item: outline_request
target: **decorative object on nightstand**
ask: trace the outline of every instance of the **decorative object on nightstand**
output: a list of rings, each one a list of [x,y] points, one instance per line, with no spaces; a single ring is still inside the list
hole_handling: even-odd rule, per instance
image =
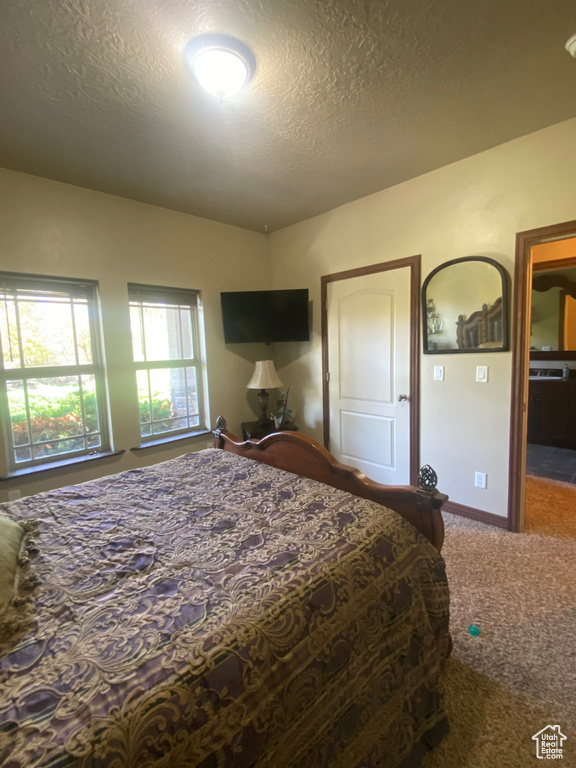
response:
[[[254,372],[246,388],[260,390],[258,393],[259,404],[262,411],[262,415],[257,423],[262,427],[268,426],[270,422],[268,414],[268,408],[269,394],[267,390],[282,387],[283,385],[276,371],[272,360],[256,361]]]
[[[276,429],[283,429],[283,425],[289,422],[290,417],[292,414],[292,410],[287,407],[290,390],[290,385],[284,394],[282,393],[278,396],[276,410],[274,414],[274,422]]]

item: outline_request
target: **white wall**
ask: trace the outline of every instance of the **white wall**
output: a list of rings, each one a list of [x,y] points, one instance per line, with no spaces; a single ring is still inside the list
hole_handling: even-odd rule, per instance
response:
[[[133,453],[129,450],[140,443],[127,298],[127,282],[197,289],[201,290],[205,313],[209,398],[212,427],[218,414],[226,415],[234,432],[252,412],[245,386],[253,370],[253,361],[269,354],[263,345],[224,346],[219,291],[268,288],[270,279],[266,236],[257,233],[117,197],[11,171],[0,169],[0,270],[34,274],[95,279],[99,282],[114,448],[127,450],[121,457],[95,461],[75,467],[0,482],[0,500],[6,500],[8,489],[20,488],[23,495],[174,457],[188,451],[206,447],[209,436]]]
[[[437,265],[459,256],[486,255],[500,262],[513,277],[516,232],[576,218],[576,119],[516,140],[270,235],[273,287],[309,287],[314,305],[314,339],[312,345],[295,345],[289,350],[277,349],[281,380],[291,385],[301,427],[321,439],[322,407],[320,324],[320,277],[325,274],[418,254],[422,255],[423,280]],[[437,356],[421,356],[421,463],[430,463],[439,473],[439,489],[449,494],[452,501],[503,516],[507,513],[511,369],[511,352]],[[489,365],[489,384],[475,384],[475,369],[477,364]],[[488,490],[474,488],[474,471],[488,473]],[[434,382],[432,365],[445,364],[445,382]]]

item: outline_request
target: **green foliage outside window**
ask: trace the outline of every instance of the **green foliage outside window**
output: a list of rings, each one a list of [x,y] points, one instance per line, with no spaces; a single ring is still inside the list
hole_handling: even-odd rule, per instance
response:
[[[155,422],[171,418],[172,414],[172,404],[170,400],[158,394],[152,401],[152,420]],[[142,423],[150,421],[150,411],[148,399],[139,401],[140,422]]]
[[[68,388],[42,386],[37,393],[29,391],[28,398],[31,431],[35,442],[60,439],[79,435],[83,433],[81,398],[80,389],[72,390]],[[28,427],[26,415],[26,406],[24,398],[17,399],[13,396],[11,400],[11,419],[15,446],[28,443]],[[99,430],[95,393],[91,392],[83,392],[85,428],[88,433]],[[65,389],[60,393],[58,389]]]
[[[79,389],[72,390],[61,387],[41,387],[41,391],[34,393],[30,392],[28,398],[31,426],[35,441],[54,440],[75,436],[82,433],[81,393]],[[18,401],[12,398],[11,417],[15,445],[21,445],[28,442],[27,431],[26,407],[24,397]],[[97,418],[96,397],[93,392],[83,392],[85,427],[87,432],[99,431],[99,427]],[[169,399],[159,396],[152,400],[153,420],[158,421],[170,418],[172,414],[172,405]],[[141,422],[150,419],[148,401],[140,401],[139,405]],[[64,392],[57,391],[64,388]]]

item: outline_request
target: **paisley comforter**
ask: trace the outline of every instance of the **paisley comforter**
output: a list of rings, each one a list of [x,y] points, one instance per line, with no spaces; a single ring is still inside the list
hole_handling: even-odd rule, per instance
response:
[[[424,742],[440,739],[447,726],[439,684],[448,649],[448,593],[443,560],[431,545],[395,513],[369,501],[223,451],[213,449],[7,504],[3,510],[16,519],[38,520],[37,549],[32,566],[40,581],[27,628],[0,644],[0,764],[5,768],[84,766],[114,768],[159,768],[336,767],[417,765]]]

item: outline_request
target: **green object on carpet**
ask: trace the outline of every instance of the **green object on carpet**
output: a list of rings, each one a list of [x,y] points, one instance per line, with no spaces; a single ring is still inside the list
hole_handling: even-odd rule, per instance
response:
[[[527,768],[541,762],[536,756],[536,742],[531,738],[548,725],[558,725],[569,738],[564,742],[563,767],[576,766],[576,698],[574,694],[574,661],[576,657],[576,539],[534,534],[517,534],[445,513],[446,535],[443,550],[451,594],[451,627],[455,647],[445,673],[446,706],[450,723],[450,734],[422,761],[422,768]],[[471,615],[482,630],[481,638],[472,639],[468,631]]]

